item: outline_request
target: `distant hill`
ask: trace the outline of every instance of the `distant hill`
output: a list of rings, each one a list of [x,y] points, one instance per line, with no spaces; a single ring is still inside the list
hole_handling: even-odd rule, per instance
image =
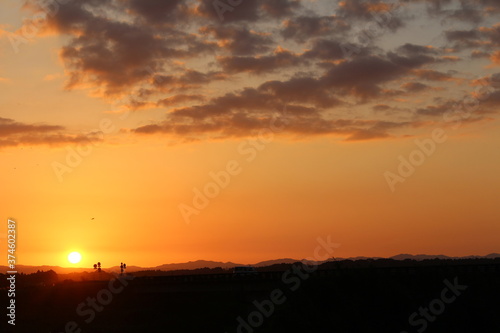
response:
[[[269,266],[277,264],[284,264],[282,263],[289,264],[293,264],[293,263],[301,261],[302,260],[298,259],[284,258],[285,259],[269,260],[260,262],[253,265],[251,266],[258,267],[262,267]]]
[[[378,259],[383,259],[385,258],[377,257],[373,257],[357,256],[358,257],[341,258],[337,258],[337,257],[333,259],[334,261],[349,260],[357,261],[358,260]]]
[[[500,254],[496,253],[492,253],[485,256],[469,255],[470,256],[456,257],[452,257],[444,255],[430,255],[420,254],[416,255],[408,254],[401,254],[394,256],[390,257],[390,259],[399,260],[404,260],[408,259],[420,261],[422,260],[435,259],[466,259],[483,258],[487,258],[491,259],[495,258],[500,257]]]
[[[191,270],[203,268],[213,268],[220,267],[224,269],[229,269],[238,266],[243,266],[244,264],[229,262],[224,262],[200,260],[183,263],[175,263],[165,264],[153,267],[128,266],[126,272],[130,273],[138,271],[153,270],[167,271],[180,270]],[[17,265],[16,270],[20,273],[30,274],[39,271],[46,271],[53,270],[58,274],[81,273],[86,272],[90,273],[94,271],[92,268],[85,268],[65,267],[44,265],[42,266]],[[415,255],[409,254],[401,254],[393,256],[387,259],[400,260],[404,260],[409,259],[418,261],[432,259],[463,259],[486,258],[491,259],[500,257],[500,253],[492,253],[485,256],[479,256],[473,255],[461,257],[451,257],[444,255],[431,255],[419,254]],[[251,265],[257,267],[263,267],[282,264],[292,264],[301,261],[300,259],[284,258],[280,259],[264,261]],[[379,257],[369,257],[357,256],[359,257],[341,258],[332,258],[330,261],[352,260],[383,259]],[[120,273],[120,266],[115,266],[111,267],[103,267],[103,271]],[[0,266],[0,273],[4,274],[9,270],[7,266]]]
[[[153,269],[158,270],[170,271],[171,270],[191,269],[204,268],[213,268],[220,267],[225,269],[230,268],[237,266],[241,266],[242,264],[235,263],[229,262],[220,262],[214,261],[198,260],[196,261],[190,261],[186,263],[178,263],[166,264],[154,267]]]
[[[452,258],[445,255],[430,255],[420,254],[416,255],[408,254],[401,254],[394,256],[390,257],[390,259],[399,260],[404,260],[408,259],[417,260],[436,259],[452,259]]]

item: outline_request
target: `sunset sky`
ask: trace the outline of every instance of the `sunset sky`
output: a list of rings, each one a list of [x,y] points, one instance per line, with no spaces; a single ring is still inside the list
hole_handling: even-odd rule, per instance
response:
[[[399,253],[461,255],[500,253],[500,135],[498,117],[500,101],[500,4],[499,0],[403,0],[399,1],[257,0],[253,1],[175,0],[86,0],[32,1],[4,0],[0,5],[0,202],[4,245],[8,217],[18,223],[17,264],[72,266],[66,259],[69,252],[79,251],[84,259],[75,266],[90,267],[99,260],[105,268],[125,262],[129,265],[149,266],[200,259],[246,263],[288,257],[299,259],[312,256],[319,237],[329,236],[339,245],[333,257],[391,256]]]

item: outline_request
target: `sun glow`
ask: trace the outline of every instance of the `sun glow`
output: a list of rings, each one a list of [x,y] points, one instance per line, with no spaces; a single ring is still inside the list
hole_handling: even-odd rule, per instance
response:
[[[80,253],[76,252],[71,252],[68,256],[68,261],[73,264],[79,263],[81,261],[82,257]]]

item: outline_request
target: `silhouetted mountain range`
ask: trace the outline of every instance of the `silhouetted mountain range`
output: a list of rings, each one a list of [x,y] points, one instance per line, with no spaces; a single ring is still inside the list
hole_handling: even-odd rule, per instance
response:
[[[500,254],[496,253],[492,253],[485,256],[469,255],[470,256],[456,257],[452,257],[444,255],[430,255],[420,254],[416,255],[406,254],[401,254],[394,256],[390,257],[390,259],[399,260],[403,260],[410,259],[420,261],[420,260],[435,259],[464,259],[485,258],[491,259],[495,258],[500,257]]]
[[[158,271],[191,270],[203,268],[213,268],[220,267],[224,269],[229,269],[236,266],[248,265],[237,263],[200,260],[183,263],[177,263],[165,264],[153,267],[127,266],[127,273],[139,271],[151,270]],[[45,271],[52,270],[59,274],[90,272],[94,270],[90,267],[86,268],[66,267],[44,265],[42,266],[16,265],[16,272],[28,274],[35,273],[38,271]],[[500,253],[493,253],[483,256],[472,255],[461,257],[452,257],[444,255],[430,255],[420,254],[416,255],[408,254],[401,254],[393,256],[387,259],[400,260],[405,260],[409,259],[418,261],[432,259],[465,259],[486,258],[490,259],[500,257]],[[255,267],[264,267],[279,264],[291,264],[302,260],[299,259],[284,258],[283,259],[269,260],[251,264]],[[330,259],[329,261],[353,260],[384,259],[380,257],[367,257],[357,256],[359,257],[340,258],[338,257]],[[104,267],[107,272],[120,272],[120,266]],[[0,273],[5,273],[10,269],[6,266],[0,266]]]
[[[214,261],[198,260],[196,261],[191,261],[184,263],[177,263],[165,264],[151,268],[151,269],[158,270],[168,271],[173,270],[181,270],[203,268],[213,268],[220,267],[225,269],[230,268],[237,266],[241,266],[242,264],[235,263],[231,262],[220,262]],[[131,271],[128,269],[127,267],[127,271]]]

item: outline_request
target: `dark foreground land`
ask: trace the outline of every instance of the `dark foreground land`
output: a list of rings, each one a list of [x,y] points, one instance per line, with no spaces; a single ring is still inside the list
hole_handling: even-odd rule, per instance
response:
[[[257,277],[236,278],[229,273],[216,274],[166,276],[130,276],[104,281],[87,281],[81,282],[65,281],[45,286],[41,284],[18,285],[16,291],[16,326],[7,325],[8,317],[3,313],[1,326],[12,332],[87,332],[91,333],[134,332],[238,332],[242,333],[261,332],[343,332],[407,332],[452,333],[467,332],[500,333],[500,260],[469,260],[389,261],[385,260],[354,262],[333,262],[311,267],[298,263],[263,270]],[[2,308],[6,314],[7,294],[2,291]]]

